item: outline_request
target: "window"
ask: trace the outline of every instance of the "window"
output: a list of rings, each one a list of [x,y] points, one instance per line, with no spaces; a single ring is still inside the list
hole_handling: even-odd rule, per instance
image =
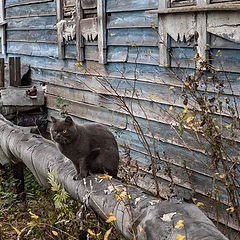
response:
[[[207,59],[207,55],[209,51],[209,42],[208,33],[214,34],[232,41],[239,42],[240,40],[239,33],[240,29],[238,16],[240,9],[240,4],[235,1],[223,0],[159,0],[159,10],[153,11],[151,13],[159,13],[159,30],[160,42],[159,46],[160,52],[160,65],[164,66],[171,65],[169,50],[171,49],[170,37],[176,41],[181,41],[185,43],[188,39],[195,39],[198,52],[202,58]],[[193,5],[190,9],[187,5]],[[170,8],[174,7],[174,9]]]
[[[105,9],[105,0],[57,0],[57,13],[58,21],[57,25],[58,33],[58,54],[61,59],[65,58],[65,48],[67,43],[72,42],[76,43],[77,53],[77,60],[81,61],[85,61],[84,52],[84,45],[91,43],[96,43],[98,47],[98,55],[99,63],[106,64],[106,28],[105,24],[106,20]]]

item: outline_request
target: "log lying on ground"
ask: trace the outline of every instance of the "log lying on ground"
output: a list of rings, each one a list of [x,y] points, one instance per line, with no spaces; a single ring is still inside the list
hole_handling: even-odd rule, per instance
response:
[[[177,240],[175,239],[202,240],[223,240],[228,238],[221,234],[212,222],[199,209],[196,205],[175,200],[165,201],[146,194],[141,190],[135,187],[125,185],[118,180],[107,178],[102,178],[98,175],[90,176],[83,180],[75,181],[72,179],[75,171],[71,162],[64,157],[56,148],[54,143],[39,136],[29,133],[29,130],[25,131],[21,128],[14,125],[10,122],[0,115],[0,157],[3,156],[10,161],[17,162],[23,162],[31,171],[37,179],[39,183],[44,186],[48,186],[48,174],[50,170],[56,173],[56,179],[74,199],[86,204],[91,209],[96,212],[99,216],[105,220],[109,217],[108,213],[112,213],[117,219],[112,223],[117,229],[121,231],[126,238],[131,239],[147,239],[151,240],[160,239]]]

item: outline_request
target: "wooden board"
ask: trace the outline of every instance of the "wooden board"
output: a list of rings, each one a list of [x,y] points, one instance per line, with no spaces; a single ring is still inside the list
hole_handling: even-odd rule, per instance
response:
[[[8,30],[7,33],[7,41],[24,42],[30,42],[28,43],[35,42],[56,43],[57,43],[57,34],[55,29],[53,30],[41,30],[17,31]]]
[[[58,55],[57,50],[57,46],[56,44],[44,43],[37,43],[19,42],[8,42],[7,45],[7,52],[10,53],[27,55],[32,56],[36,56],[55,57],[55,59]]]
[[[6,19],[24,17],[28,17],[45,16],[49,16],[56,15],[55,4],[55,2],[46,2],[48,3],[43,3],[27,5],[19,6],[10,8],[6,8]]]
[[[109,13],[107,19],[107,29],[124,28],[143,28],[148,27],[157,26],[157,14],[148,14],[144,12],[146,11],[139,11],[135,12],[123,12]]]
[[[212,34],[210,34],[210,46],[211,48],[228,49],[240,49],[240,43],[237,43],[233,41],[228,40],[219,36]]]
[[[214,49],[212,47],[211,51],[212,61],[213,66],[217,68],[218,69],[225,71],[236,72],[240,73],[240,49]],[[218,51],[220,50],[220,52]]]
[[[107,12],[113,12],[132,11],[143,10],[156,9],[158,6],[158,1],[154,0],[140,0],[142,1],[136,0],[108,0],[107,3]]]
[[[133,45],[140,46],[158,46],[159,39],[158,38],[158,34],[156,30],[148,28],[135,28],[131,29],[109,29],[108,32],[108,45],[122,45],[129,46]]]
[[[38,30],[47,29],[56,29],[55,24],[56,26],[57,21],[55,16],[45,16],[41,17],[30,17],[26,18],[10,19],[8,20],[7,29],[8,30],[25,30],[40,29]]]
[[[16,6],[23,5],[36,4],[46,2],[51,2],[55,0],[5,0],[5,8],[13,7]]]
[[[195,70],[196,64],[196,60],[195,62],[194,57],[196,53],[192,48],[186,48],[172,47],[171,50],[171,65],[172,67],[189,68],[194,68]]]

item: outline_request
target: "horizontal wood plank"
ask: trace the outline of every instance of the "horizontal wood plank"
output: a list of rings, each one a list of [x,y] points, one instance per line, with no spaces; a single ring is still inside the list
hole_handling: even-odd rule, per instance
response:
[[[131,12],[109,13],[107,17],[107,28],[109,29],[122,28],[141,28],[157,26],[157,20],[158,18],[156,13],[156,15],[150,14],[148,14],[143,11],[139,11],[135,12]]]
[[[56,15],[55,4],[55,2],[48,2],[46,3],[42,3],[30,5],[13,7],[11,8],[7,8],[6,11],[6,19],[13,18],[29,17],[34,16],[41,16]]]
[[[7,41],[15,41],[15,42],[19,41],[23,41],[31,43],[34,42],[48,42],[57,43],[57,31],[55,30],[38,30],[20,31],[12,31],[12,30],[7,32]],[[31,46],[30,44],[29,46]],[[31,49],[30,50],[31,52]]]
[[[210,34],[210,47],[214,48],[225,49],[225,48],[228,49],[240,49],[240,43],[234,42],[229,40],[213,34]]]
[[[40,29],[56,29],[56,25],[57,21],[55,16],[46,16],[42,17],[31,17],[27,18],[11,19],[8,20],[7,28],[7,32],[9,30],[20,30],[27,29],[25,30]]]
[[[113,12],[130,11],[145,10],[152,9],[156,9],[158,6],[158,1],[156,0],[140,0],[142,1],[136,0],[108,0],[107,3],[107,12]]]
[[[225,71],[236,72],[240,73],[240,49],[213,49],[212,47],[211,51],[212,65],[217,68],[221,70],[221,71]]]
[[[53,0],[6,0],[5,7],[6,8],[8,8],[18,6],[28,5],[32,4],[45,3],[55,1]]]
[[[7,42],[7,53],[18,54],[33,56],[46,57],[52,57],[57,58],[58,55],[57,46],[56,44],[46,43],[40,43],[12,42]]]
[[[145,28],[133,28],[131,29],[109,29],[108,32],[108,45],[122,45],[129,46],[133,45],[140,46],[158,46],[159,39],[157,31],[153,29]]]

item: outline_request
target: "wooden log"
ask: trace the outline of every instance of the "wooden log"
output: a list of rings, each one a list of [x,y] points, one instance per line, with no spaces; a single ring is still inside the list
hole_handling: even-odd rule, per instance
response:
[[[9,57],[9,80],[10,86],[14,86],[16,87],[17,85],[15,79],[15,64],[14,57]]]
[[[12,86],[17,87],[21,85],[21,58],[19,57],[9,57],[9,78],[10,86]]]
[[[4,58],[0,58],[0,88],[1,88],[5,86],[4,73],[4,66],[5,68],[4,63]]]
[[[226,240],[227,238],[219,232],[212,222],[204,215],[196,205],[187,203],[173,198],[167,201],[163,201],[152,196],[148,195],[138,188],[126,185],[115,179],[107,178],[102,178],[98,175],[93,175],[79,181],[73,181],[72,177],[75,171],[71,162],[61,155],[54,143],[37,135],[27,134],[0,115],[0,147],[7,156],[14,156],[14,161],[23,162],[32,172],[38,180],[41,185],[48,186],[48,179],[49,171],[56,172],[56,179],[73,198],[84,203],[106,221],[108,217],[107,212],[112,212],[116,219],[114,226],[128,239],[158,239],[160,235],[162,239],[176,240],[178,236],[187,236],[188,239],[199,239]],[[175,227],[179,220],[183,220],[183,227]]]

